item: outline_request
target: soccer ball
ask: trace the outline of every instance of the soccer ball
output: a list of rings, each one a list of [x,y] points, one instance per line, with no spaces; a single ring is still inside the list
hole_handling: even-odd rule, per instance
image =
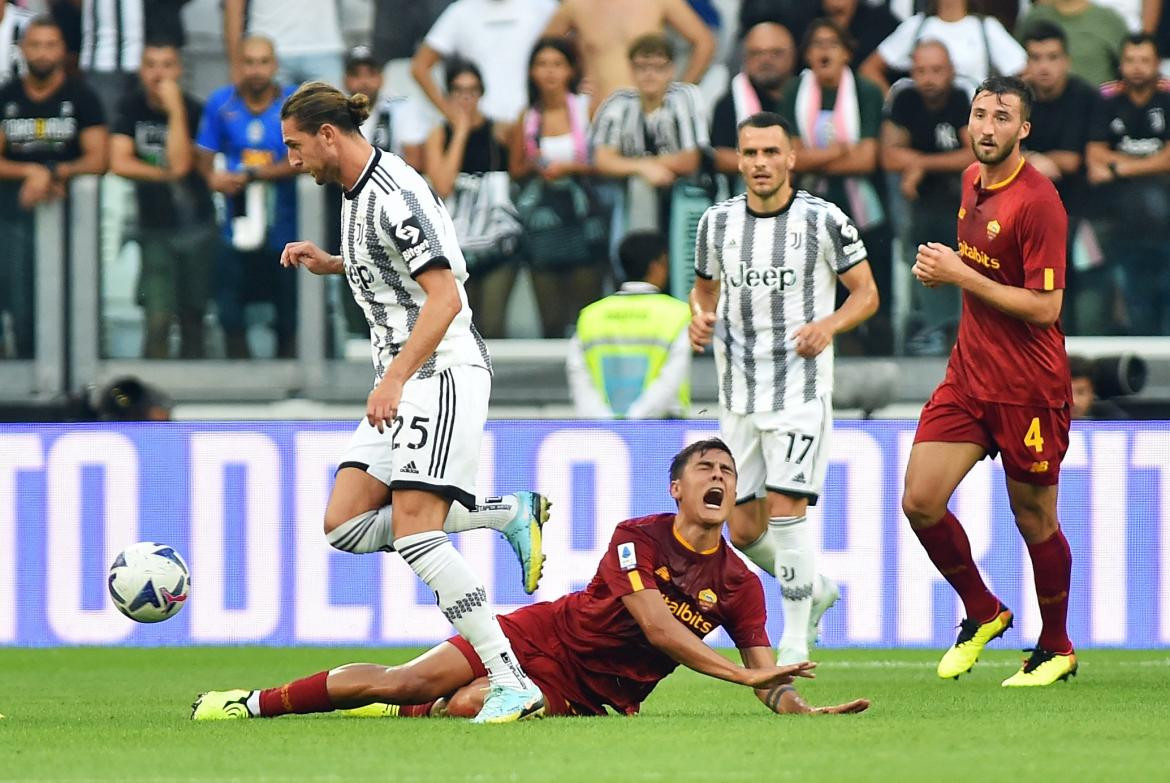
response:
[[[190,587],[189,571],[185,562],[175,549],[166,545],[149,542],[141,542],[129,546],[118,555],[109,571],[108,588],[114,604],[124,615],[137,622],[154,623],[169,619],[179,612],[187,599]]]

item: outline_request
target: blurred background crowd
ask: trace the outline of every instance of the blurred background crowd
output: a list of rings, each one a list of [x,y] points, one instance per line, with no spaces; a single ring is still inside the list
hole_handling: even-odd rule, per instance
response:
[[[1162,51],[1170,52],[1170,20],[1155,0],[656,0],[8,0],[0,12],[0,359],[27,359],[35,354],[44,223],[37,212],[55,204],[71,215],[75,178],[100,174],[97,215],[89,234],[73,229],[59,246],[67,254],[88,243],[96,248],[99,313],[96,338],[102,358],[295,358],[298,354],[298,277],[279,270],[279,248],[300,235],[306,192],[323,199],[324,240],[336,250],[339,193],[299,189],[281,140],[278,109],[301,81],[321,80],[370,97],[375,109],[362,131],[373,144],[399,154],[426,175],[453,215],[472,275],[467,287],[479,329],[487,337],[572,337],[582,308],[624,287],[685,298],[690,287],[695,225],[706,206],[741,191],[734,154],[736,121],[762,108],[786,115],[798,130],[797,185],[839,204],[861,228],[882,295],[881,313],[837,346],[842,355],[946,355],[957,327],[959,297],[910,285],[908,270],[919,242],[953,243],[962,170],[973,161],[966,125],[971,91],[988,74],[1021,74],[1037,93],[1027,159],[1055,182],[1069,211],[1069,285],[1062,322],[1072,335],[1167,335],[1170,331],[1170,90]],[[329,355],[366,355],[365,325],[339,280],[328,283],[325,320]]]

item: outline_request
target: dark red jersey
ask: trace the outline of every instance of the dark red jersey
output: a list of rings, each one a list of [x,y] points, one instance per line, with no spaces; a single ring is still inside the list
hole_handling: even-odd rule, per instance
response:
[[[622,601],[623,596],[645,589],[658,589],[673,615],[700,639],[722,625],[738,648],[770,647],[765,627],[766,613],[762,584],[723,540],[709,552],[695,552],[674,533],[674,514],[662,514],[624,521],[618,525],[592,582],[583,590],[569,594],[551,603],[537,604],[500,617],[501,626],[512,642],[523,666],[527,656],[540,653],[527,647],[534,645],[564,657],[559,668],[567,682],[553,686],[581,710],[604,713],[603,704],[623,712],[633,714],[659,681],[675,669],[678,664],[650,644]],[[550,633],[556,638],[539,641],[528,637],[535,633]],[[551,629],[545,624],[540,618],[551,618]]]
[[[958,217],[958,253],[967,265],[1000,284],[1047,291],[1065,288],[1067,214],[1053,184],[1024,160],[1007,180],[985,188],[980,185],[979,164],[973,164],[963,173],[963,194]],[[968,292],[964,292],[958,338],[947,368],[947,378],[976,399],[998,403],[1060,407],[1071,401],[1068,360],[1060,321],[1049,327],[1037,327],[1003,312]]]

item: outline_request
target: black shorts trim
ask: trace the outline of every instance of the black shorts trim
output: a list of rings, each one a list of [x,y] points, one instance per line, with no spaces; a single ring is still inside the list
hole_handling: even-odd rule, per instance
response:
[[[767,491],[775,492],[796,499],[807,499],[810,506],[816,506],[819,498],[819,493],[809,492],[777,487],[769,485],[764,485]]]
[[[428,492],[448,499],[454,502],[458,502],[469,510],[475,510],[475,496],[453,485],[443,485],[433,484],[421,481],[407,480],[392,480],[389,486],[391,491],[400,490],[416,490]]]
[[[345,461],[338,465],[334,475],[336,476],[342,469],[349,468],[355,468],[368,473],[369,464],[358,461]]]

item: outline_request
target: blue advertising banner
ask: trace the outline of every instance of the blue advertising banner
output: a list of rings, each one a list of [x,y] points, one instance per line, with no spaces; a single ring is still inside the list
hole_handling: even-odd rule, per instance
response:
[[[426,645],[452,633],[429,592],[396,554],[351,555],[330,550],[322,535],[322,521],[335,467],[353,428],[352,422],[87,425],[5,425],[0,431],[0,645],[91,645],[266,644]],[[1077,646],[1161,647],[1170,644],[1170,423],[1077,424],[1062,474],[1060,512],[1075,558],[1069,625]],[[836,424],[825,495],[811,513],[821,529],[821,570],[842,585],[842,600],[823,620],[823,646],[947,646],[962,609],[925,556],[899,511],[902,475],[912,440],[914,422],[849,422]],[[715,422],[626,423],[501,421],[490,423],[482,440],[478,492],[486,496],[533,488],[554,499],[553,518],[545,530],[546,570],[535,600],[553,598],[587,583],[615,525],[622,519],[671,509],[667,471],[670,457],[687,442],[714,433]],[[1006,645],[1033,644],[1040,625],[1027,552],[1014,527],[998,462],[984,461],[968,476],[952,503],[993,590],[1017,612]],[[173,621],[138,626],[117,613],[106,593],[106,571],[120,549],[140,539],[168,543],[184,554],[193,572],[191,599]],[[488,589],[500,613],[532,601],[521,591],[518,565],[505,542],[491,530],[452,536]],[[770,633],[777,637],[781,619],[777,585],[765,574]],[[719,632],[711,642],[728,644]]]

